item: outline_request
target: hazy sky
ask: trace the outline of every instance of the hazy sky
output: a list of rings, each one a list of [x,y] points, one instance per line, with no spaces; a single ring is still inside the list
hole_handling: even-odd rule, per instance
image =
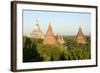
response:
[[[63,35],[76,35],[78,31],[79,26],[81,26],[82,29],[84,34],[87,35],[89,35],[91,30],[91,15],[90,13],[86,13],[70,12],[64,12],[56,11],[58,12],[50,11],[38,11],[32,10],[34,11],[30,10],[23,10],[23,32],[24,36],[26,34],[30,34],[28,33],[32,32],[33,29],[36,23],[36,19],[38,18],[39,24],[41,29],[44,34],[47,32],[48,24],[50,21],[52,26],[53,31],[55,34],[56,36],[56,34]]]

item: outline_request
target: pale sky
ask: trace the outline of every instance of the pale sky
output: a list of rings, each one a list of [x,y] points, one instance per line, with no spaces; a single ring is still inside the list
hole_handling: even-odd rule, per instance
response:
[[[82,29],[84,34],[87,35],[89,35],[91,31],[91,14],[89,13],[84,13],[80,12],[82,13],[76,12],[67,12],[55,11],[57,12],[53,11],[41,11],[37,10],[39,11],[32,10],[34,11],[30,10],[23,10],[23,35],[28,34],[31,32],[32,32],[33,29],[36,23],[36,21],[37,17],[39,22],[40,28],[44,34],[47,32],[48,24],[50,20],[52,27],[54,33],[59,35],[76,35],[78,31],[79,26],[81,26]]]

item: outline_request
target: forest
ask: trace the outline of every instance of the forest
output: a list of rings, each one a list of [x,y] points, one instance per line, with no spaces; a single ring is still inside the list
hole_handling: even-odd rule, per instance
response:
[[[65,43],[62,45],[49,45],[43,44],[43,39],[35,39],[33,42],[32,39],[29,38],[24,36],[23,39],[24,37],[23,42],[23,62],[36,62],[51,61],[59,61],[70,60],[68,61],[73,60],[82,60],[91,59],[91,43],[90,38],[89,36],[85,36],[86,38],[86,43],[84,44],[79,44],[75,42],[74,37],[76,36],[64,36],[64,39],[66,43]]]

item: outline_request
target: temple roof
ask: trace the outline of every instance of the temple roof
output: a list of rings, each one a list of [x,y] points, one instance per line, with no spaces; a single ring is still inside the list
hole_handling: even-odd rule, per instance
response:
[[[30,37],[37,38],[44,38],[44,35],[41,30],[39,26],[38,18],[37,20],[36,18],[36,22],[32,32],[31,31]]]
[[[57,43],[56,38],[53,32],[52,27],[50,21],[48,27],[47,32],[44,39],[44,44],[49,44],[56,45]]]
[[[80,26],[76,37],[76,42],[79,43],[84,44],[85,42],[85,37],[82,31],[81,27]]]
[[[47,36],[54,36],[53,29],[52,31],[51,23],[49,21],[48,29],[46,35]]]
[[[79,36],[83,36],[84,38],[84,35],[80,26],[78,31],[77,38]]]

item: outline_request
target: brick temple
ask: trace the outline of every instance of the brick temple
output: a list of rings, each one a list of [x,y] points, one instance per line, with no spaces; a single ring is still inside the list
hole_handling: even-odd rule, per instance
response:
[[[55,36],[52,29],[51,23],[49,21],[48,29],[43,42],[45,44],[58,45],[60,44],[61,45],[65,43],[64,38],[63,40],[63,36],[57,36],[59,35]]]
[[[43,43],[46,44],[52,44],[56,45],[57,43],[56,38],[53,32],[50,21],[49,24],[47,32],[44,38],[44,39]]]
[[[43,39],[43,43],[45,44],[54,45],[61,45],[67,42],[64,41],[64,39],[62,35],[55,35],[52,28],[51,23],[52,22],[49,22],[48,27],[46,34],[43,34],[40,28],[38,20],[36,18],[36,23],[33,30],[29,36],[30,38],[34,38],[32,39],[34,42],[34,39],[39,39]],[[77,34],[75,38],[75,41],[79,44],[85,44],[86,42],[84,34],[81,28],[80,26]]]
[[[75,39],[78,44],[85,44],[86,43],[84,34],[83,33],[81,28],[80,26],[77,34],[76,39]]]

